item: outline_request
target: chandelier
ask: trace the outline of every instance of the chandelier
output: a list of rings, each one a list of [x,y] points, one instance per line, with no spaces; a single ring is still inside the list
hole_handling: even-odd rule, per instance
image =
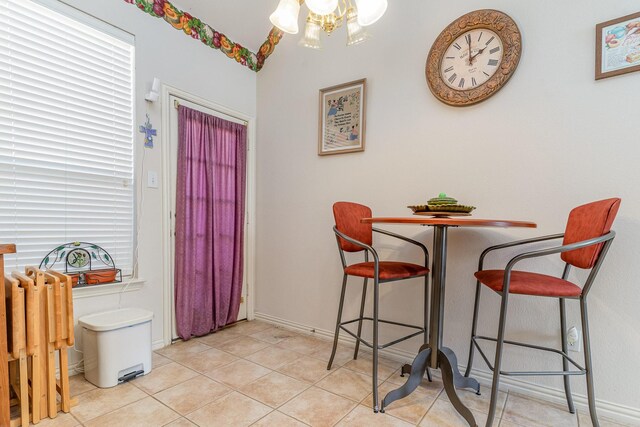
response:
[[[329,35],[336,29],[346,23],[347,33],[347,45],[351,46],[365,41],[370,37],[363,27],[373,24],[383,16],[387,8],[387,0],[353,0],[356,6],[352,5],[352,0],[280,0],[278,7],[270,16],[271,23],[283,31],[290,34],[297,34],[299,30],[298,25],[298,20],[301,4],[306,2],[309,11],[306,21],[304,36],[298,43],[302,46],[314,49],[321,49],[320,37],[322,30]]]

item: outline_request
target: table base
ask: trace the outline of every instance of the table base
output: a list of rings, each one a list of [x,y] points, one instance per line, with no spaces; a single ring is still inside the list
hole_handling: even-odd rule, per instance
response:
[[[443,384],[448,397],[454,407],[465,419],[471,427],[477,427],[477,424],[471,411],[465,406],[457,395],[456,388],[470,388],[476,391],[476,394],[480,395],[480,386],[477,380],[469,377],[465,377],[459,372],[455,353],[450,349],[442,346],[437,355],[437,360],[441,370]],[[432,350],[428,343],[421,346],[418,354],[415,358],[411,365],[406,365],[402,367],[402,374],[409,373],[409,377],[404,385],[388,393],[382,401],[380,412],[384,412],[384,409],[393,402],[407,396],[413,392],[423,380],[424,374],[427,369]]]

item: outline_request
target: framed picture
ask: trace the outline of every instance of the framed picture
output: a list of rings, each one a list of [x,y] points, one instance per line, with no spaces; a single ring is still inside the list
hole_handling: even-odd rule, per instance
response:
[[[595,76],[596,80],[636,71],[640,71],[640,12],[638,13],[629,15],[598,24],[596,27],[596,65]]]
[[[320,90],[319,109],[319,132],[318,155],[326,155],[364,151],[365,145],[365,112],[366,90],[366,78]]]

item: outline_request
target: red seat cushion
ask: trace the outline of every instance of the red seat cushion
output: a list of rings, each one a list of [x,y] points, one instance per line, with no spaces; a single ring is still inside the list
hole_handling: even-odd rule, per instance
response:
[[[576,285],[568,281],[555,277],[542,274],[520,271],[512,271],[510,285],[508,293],[540,296],[559,297],[576,297],[581,295],[582,289]],[[483,284],[498,292],[502,292],[503,288],[504,270],[484,270],[475,273],[475,277]]]
[[[381,261],[379,264],[379,279],[381,280],[402,279],[412,277],[424,276],[429,273],[429,269],[419,265],[410,263],[389,261]],[[370,278],[374,278],[374,262],[364,262],[362,263],[354,264],[345,268],[345,273],[349,275]]]

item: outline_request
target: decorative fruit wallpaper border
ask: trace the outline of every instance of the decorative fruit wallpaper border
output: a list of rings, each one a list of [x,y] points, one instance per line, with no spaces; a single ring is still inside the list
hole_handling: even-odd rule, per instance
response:
[[[181,30],[186,34],[212,48],[217,49],[232,59],[256,72],[260,71],[265,61],[273,52],[283,35],[282,31],[274,26],[270,32],[267,39],[260,48],[257,54],[252,52],[245,47],[232,41],[225,35],[215,30],[207,24],[185,12],[179,10],[167,0],[123,0],[127,3],[134,4],[141,10],[156,18],[162,18],[176,29]]]

